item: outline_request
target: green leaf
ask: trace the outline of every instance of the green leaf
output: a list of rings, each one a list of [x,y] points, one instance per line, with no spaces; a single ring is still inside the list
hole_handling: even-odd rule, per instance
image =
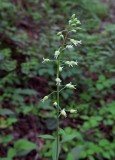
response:
[[[42,135],[38,136],[38,137],[46,139],[55,139],[53,136],[49,135]]]
[[[10,148],[8,151],[7,156],[11,158],[15,157],[16,155],[16,150],[14,148]]]
[[[80,158],[81,152],[83,151],[83,147],[81,146],[77,146],[79,147],[74,147],[70,152],[71,156],[72,154],[73,160],[79,160]],[[72,160],[72,159],[71,158],[71,160]]]
[[[57,143],[56,139],[53,143],[52,148],[52,160],[56,160],[56,157],[57,153],[56,155],[57,149]],[[58,147],[58,156],[59,158],[60,148],[60,142],[58,142],[59,146]]]
[[[93,156],[89,156],[89,160],[95,160]]]
[[[110,159],[110,156],[109,152],[104,152],[102,153],[104,158]]]
[[[49,118],[48,120],[47,118],[46,124],[47,128],[51,130],[54,130],[56,127],[56,119],[54,118]]]
[[[71,140],[77,137],[76,136],[75,134],[73,134],[65,136],[61,142],[63,143]]]
[[[96,84],[96,87],[99,91],[103,89],[103,85],[101,84]]]
[[[18,150],[16,157],[17,156],[25,156],[32,150]]]
[[[32,89],[27,88],[29,89],[22,89],[20,88],[15,90],[15,94],[29,95],[34,95],[38,94],[38,92]]]
[[[73,153],[69,153],[67,157],[67,160],[75,160],[72,154]]]
[[[32,112],[33,107],[31,106],[26,106],[23,108],[23,112],[25,115],[28,114],[31,110]]]
[[[26,139],[21,139],[17,141],[16,141],[14,145],[14,148],[17,150],[29,150],[30,151],[34,149],[37,149],[37,145],[31,142]]]
[[[59,134],[64,135],[66,135],[65,131],[61,128],[59,128]]]
[[[6,157],[2,158],[0,158],[0,160],[12,160],[12,158]]]
[[[107,145],[109,145],[109,141],[105,139],[101,139],[103,140],[100,140],[99,145],[103,147]]]
[[[13,115],[15,113],[9,109],[4,108],[3,110],[1,107],[0,111],[0,115],[4,116],[7,115]]]

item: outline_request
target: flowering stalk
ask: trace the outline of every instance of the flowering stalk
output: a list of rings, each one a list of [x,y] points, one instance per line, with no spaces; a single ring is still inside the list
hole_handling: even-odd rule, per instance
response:
[[[57,134],[56,141],[57,145],[56,150],[57,148],[56,155],[56,160],[58,160],[59,148],[59,139],[60,141],[59,132],[59,114],[60,108],[59,110],[60,102],[60,95],[59,97],[60,89],[59,87],[60,85],[58,82],[57,85],[57,107],[58,105],[57,110]],[[60,53],[57,59],[57,78],[55,79],[61,79],[59,78],[60,76],[60,69],[61,63],[60,59],[61,61],[61,56],[65,45],[68,33],[68,29],[64,38],[62,46],[60,50]]]
[[[78,40],[68,38],[69,33],[74,33],[80,28],[76,26],[81,23],[80,22],[75,16],[75,14],[74,13],[69,21],[69,23],[67,29],[61,32],[59,32],[58,31],[57,36],[63,40],[61,47],[56,51],[55,52],[54,56],[55,60],[52,60],[43,58],[43,63],[50,63],[54,61],[57,65],[56,78],[56,83],[57,89],[48,95],[45,96],[42,100],[42,102],[46,101],[52,94],[56,92],[56,100],[53,104],[54,107],[55,105],[56,111],[56,117],[57,121],[56,128],[56,138],[54,138],[56,143],[55,144],[55,152],[52,153],[56,154],[53,156],[53,160],[58,160],[59,156],[60,135],[59,134],[59,120],[60,116],[67,117],[67,113],[65,112],[68,112],[72,114],[78,112],[74,109],[66,110],[66,108],[61,109],[60,104],[60,92],[65,89],[76,89],[75,85],[72,84],[72,82],[69,83],[63,86],[65,87],[61,88],[62,84],[61,86],[62,81],[60,77],[60,72],[62,72],[64,67],[66,66],[73,67],[78,65],[78,62],[76,61],[62,61],[62,53],[63,53],[65,49],[70,49],[74,47],[72,46],[78,46],[82,42]],[[52,137],[50,136],[41,136],[44,137]],[[65,32],[65,36],[64,37],[63,32]],[[68,40],[68,39],[69,39],[69,43]]]

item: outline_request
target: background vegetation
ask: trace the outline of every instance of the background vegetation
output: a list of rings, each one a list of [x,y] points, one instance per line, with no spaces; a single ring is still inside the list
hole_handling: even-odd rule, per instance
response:
[[[63,0],[59,1],[55,0],[27,0],[0,0],[0,160],[33,160],[31,159],[47,160],[51,160],[51,149],[52,141],[38,138],[38,135],[44,133],[55,134],[55,112],[49,100],[46,104],[41,104],[40,99],[51,91],[55,90],[55,74],[54,65],[42,65],[42,57],[51,57],[59,45],[56,35],[57,32],[63,29],[72,14],[75,13],[82,23],[82,30],[79,31],[79,35],[75,33],[74,36],[75,39],[81,39],[83,44],[75,49],[69,51],[72,59],[77,59],[79,63],[78,68],[70,71],[67,68],[61,75],[63,80],[67,82],[72,81],[77,84],[77,89],[72,96],[71,91],[68,90],[62,93],[62,105],[65,108],[72,107],[78,110],[78,114],[70,115],[66,119],[62,119],[60,126],[65,130],[65,141],[68,141],[72,137],[67,138],[66,135],[76,135],[75,139],[66,143],[62,147],[61,156],[60,160],[113,160],[115,157],[115,124],[115,114],[114,87],[115,81],[113,76],[115,71],[114,67],[115,31],[114,17],[115,15],[115,5],[114,0]],[[55,101],[55,96],[53,98]]]

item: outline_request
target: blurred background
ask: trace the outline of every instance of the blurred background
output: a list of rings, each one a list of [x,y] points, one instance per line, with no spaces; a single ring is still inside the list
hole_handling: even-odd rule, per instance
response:
[[[78,18],[81,22],[81,30],[77,33],[72,34],[74,39],[82,40],[82,45],[74,49],[71,49],[65,58],[77,59],[79,63],[78,67],[70,69],[65,68],[61,75],[61,77],[64,83],[72,82],[77,85],[77,89],[74,92],[69,90],[62,92],[61,97],[61,104],[62,108],[73,108],[78,110],[78,114],[68,114],[66,119],[62,117],[60,121],[60,127],[65,130],[66,135],[76,134],[76,138],[63,144],[61,148],[61,153],[60,160],[114,160],[115,156],[115,103],[114,85],[115,83],[114,74],[115,70],[114,66],[115,62],[114,48],[115,49],[115,0],[59,0],[0,0],[0,160],[51,160],[51,155],[52,141],[38,138],[38,135],[43,134],[50,134],[55,135],[56,124],[55,111],[50,100],[43,104],[40,101],[44,96],[54,90],[55,90],[55,64],[41,64],[43,58],[52,58],[55,50],[59,47],[60,43],[56,35],[57,32],[65,28],[71,15],[75,13]],[[54,94],[53,98],[54,102],[56,98]]]

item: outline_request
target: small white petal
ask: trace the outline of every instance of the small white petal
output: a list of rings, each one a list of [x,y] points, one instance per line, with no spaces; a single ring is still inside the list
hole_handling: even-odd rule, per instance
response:
[[[50,62],[50,59],[46,59],[44,57],[42,63],[49,62]]]
[[[55,52],[54,57],[57,59],[60,54],[60,51],[58,50],[56,51]]]
[[[58,83],[55,84],[60,85],[61,81],[61,79],[60,78],[56,78],[56,82]]]
[[[66,83],[65,87],[71,89],[76,89],[75,86],[75,84],[74,86],[71,82],[67,84]]]
[[[53,105],[56,106],[58,105],[57,102],[54,102]]]
[[[65,109],[62,109],[60,113],[60,114],[66,118],[67,116]]]
[[[60,66],[59,69],[60,73],[62,71],[63,67]]]

